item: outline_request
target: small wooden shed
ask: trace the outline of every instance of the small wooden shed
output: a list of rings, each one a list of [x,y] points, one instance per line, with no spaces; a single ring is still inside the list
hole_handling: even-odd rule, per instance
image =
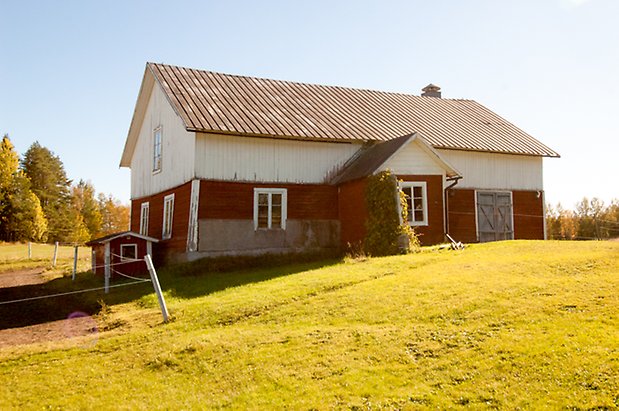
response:
[[[85,245],[92,247],[92,273],[102,276],[105,272],[105,266],[109,264],[112,277],[117,277],[123,274],[131,276],[148,273],[144,258],[146,254],[153,255],[153,244],[158,243],[158,239],[146,236],[130,231],[116,233],[96,239],[92,240]]]

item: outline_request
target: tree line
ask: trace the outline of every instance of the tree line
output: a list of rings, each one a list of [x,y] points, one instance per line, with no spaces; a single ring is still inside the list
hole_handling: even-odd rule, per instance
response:
[[[23,241],[46,242],[83,243],[95,238],[116,232],[127,230],[129,226],[129,206],[123,204],[111,195],[97,194],[91,182],[81,180],[75,184],[67,178],[62,161],[52,151],[35,141],[20,159],[8,135],[3,136],[0,147],[0,241]]]
[[[579,240],[607,239],[619,237],[619,200],[613,199],[609,205],[605,205],[603,201],[597,198],[589,199],[585,197],[581,201],[577,203],[574,210],[563,208],[560,202],[555,208],[547,204],[546,211],[546,218],[547,238],[552,239]]]

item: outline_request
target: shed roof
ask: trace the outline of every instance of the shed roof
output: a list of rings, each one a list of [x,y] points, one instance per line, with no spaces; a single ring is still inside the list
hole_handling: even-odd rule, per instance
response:
[[[144,109],[139,103],[146,101],[155,82],[161,85],[169,101],[188,131],[223,133],[250,136],[329,141],[386,141],[415,132],[421,133],[429,144],[436,148],[555,157],[559,154],[495,113],[473,100],[427,97],[398,93],[301,83],[225,74],[163,64],[147,63],[145,75],[125,149],[121,166],[129,166],[133,144],[129,141],[137,135]]]
[[[160,241],[157,239],[152,237],[146,236],[130,231],[125,231],[123,232],[113,233],[90,241],[85,244],[91,246],[97,244],[103,244],[124,236],[130,236],[157,243]]]

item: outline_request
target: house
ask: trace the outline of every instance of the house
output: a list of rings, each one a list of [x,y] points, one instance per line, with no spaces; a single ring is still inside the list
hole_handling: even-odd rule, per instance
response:
[[[104,275],[107,268],[111,277],[126,275],[132,276],[149,273],[143,260],[146,254],[153,255],[153,244],[159,243],[158,239],[146,236],[134,232],[127,231],[116,233],[89,241],[86,245],[92,247],[92,270],[93,274]]]
[[[444,242],[446,232],[462,243],[506,239],[544,239],[543,157],[558,157],[557,153],[474,100],[442,99],[440,89],[432,84],[424,88],[421,96],[237,76],[161,64],[147,63],[120,165],[131,169],[131,231],[160,239],[159,250],[169,258],[185,260],[208,256],[333,249],[362,241],[365,235],[365,184],[368,175],[390,168],[397,176],[410,205],[409,222],[419,234],[423,245]]]

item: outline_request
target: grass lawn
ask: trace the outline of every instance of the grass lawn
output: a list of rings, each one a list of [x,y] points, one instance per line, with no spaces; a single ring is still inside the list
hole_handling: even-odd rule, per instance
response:
[[[28,243],[4,243],[0,242],[0,274],[3,272],[38,267],[51,267],[54,253],[54,244],[42,244],[32,243],[31,248],[31,259],[28,258]],[[59,246],[57,260],[57,264],[72,263],[74,256],[74,247],[70,246]],[[78,251],[78,259],[83,261],[90,260],[91,247],[80,247]]]
[[[463,251],[428,251],[413,255],[339,262],[314,263],[245,272],[184,276],[161,271],[161,281],[174,322],[162,324],[155,296],[141,285],[111,294],[96,318],[102,328],[110,329],[95,336],[13,348],[0,350],[0,409],[35,408],[105,409],[120,408],[157,409],[227,408],[244,409],[399,409],[472,407],[479,408],[569,409],[614,408],[619,407],[619,242],[554,242],[512,241],[471,246]]]

